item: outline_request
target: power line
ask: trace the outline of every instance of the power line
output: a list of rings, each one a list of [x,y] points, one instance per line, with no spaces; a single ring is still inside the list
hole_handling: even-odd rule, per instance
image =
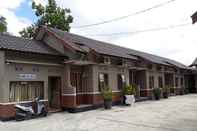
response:
[[[155,31],[159,31],[164,30],[173,29],[186,26],[191,25],[191,23],[186,23],[184,24],[170,25],[171,26],[157,28],[153,28],[144,30],[140,30],[131,32],[121,32],[117,33],[103,34],[86,34],[86,36],[112,36],[127,35],[131,35],[141,33],[150,32]]]
[[[110,20],[106,20],[101,22],[91,24],[76,26],[72,26],[72,28],[85,28],[89,27],[96,26],[109,23],[117,21],[128,18],[129,17],[143,13],[144,13],[153,9],[158,8],[170,3],[175,1],[176,0],[172,0],[162,3],[156,5],[146,9],[138,11],[134,13],[127,15],[115,18]]]

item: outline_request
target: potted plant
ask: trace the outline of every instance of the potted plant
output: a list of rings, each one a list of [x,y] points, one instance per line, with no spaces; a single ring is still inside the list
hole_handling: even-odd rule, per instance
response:
[[[168,98],[170,90],[171,89],[167,86],[163,87],[163,91],[162,89],[163,93],[163,98]]]
[[[161,89],[159,88],[154,88],[153,91],[153,93],[155,100],[160,100],[161,94]]]
[[[122,91],[123,95],[123,104],[128,105],[133,105],[135,101],[135,96],[134,98],[135,93],[135,89],[134,86],[130,85],[126,85],[123,89]]]
[[[107,109],[111,109],[112,105],[112,89],[109,87],[104,87],[101,92],[104,100],[104,108]]]

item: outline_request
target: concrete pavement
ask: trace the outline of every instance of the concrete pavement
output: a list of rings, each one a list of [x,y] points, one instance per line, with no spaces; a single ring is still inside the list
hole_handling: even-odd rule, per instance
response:
[[[14,121],[4,122],[0,122],[0,131],[121,131],[119,130],[128,131],[132,131],[130,130],[137,131],[197,131],[197,94],[193,94],[191,95],[177,96],[171,97],[168,99],[163,99],[159,101],[148,101],[136,103],[134,107],[115,106],[110,110],[99,109],[81,113],[76,113],[74,114],[65,112],[50,114],[48,117],[19,122]]]

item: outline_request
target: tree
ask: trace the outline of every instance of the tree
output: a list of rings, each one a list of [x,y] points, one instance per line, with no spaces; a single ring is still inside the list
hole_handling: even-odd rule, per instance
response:
[[[197,21],[197,12],[196,12],[191,16],[192,20],[192,24],[195,24]]]
[[[71,13],[70,9],[65,8],[65,9],[58,7],[55,1],[56,0],[48,0],[48,4],[44,7],[44,6],[40,4],[36,5],[36,4],[33,0],[32,5],[32,9],[35,10],[35,14],[38,18],[37,22],[19,32],[22,37],[29,38],[33,38],[33,37],[35,34],[36,28],[43,25],[54,28],[61,29],[61,30],[69,32],[70,28],[70,25],[73,21],[73,17],[69,14]]]
[[[6,18],[2,16],[0,16],[0,32],[7,32],[7,25]]]

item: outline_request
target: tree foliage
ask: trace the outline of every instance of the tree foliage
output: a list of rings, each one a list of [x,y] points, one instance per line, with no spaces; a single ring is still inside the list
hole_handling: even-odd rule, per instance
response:
[[[35,10],[35,14],[38,18],[37,22],[30,26],[26,28],[25,28],[20,32],[19,32],[22,37],[28,38],[32,38],[35,34],[35,32],[36,28],[43,25],[54,28],[61,29],[61,30],[69,32],[70,28],[70,25],[73,21],[73,17],[69,14],[71,13],[70,9],[65,8],[65,9],[58,7],[55,0],[48,0],[48,4],[45,6],[44,6],[40,4],[36,5],[36,4],[33,0],[32,5],[32,9]]]
[[[6,18],[2,16],[0,16],[0,32],[7,32],[7,25]]]

